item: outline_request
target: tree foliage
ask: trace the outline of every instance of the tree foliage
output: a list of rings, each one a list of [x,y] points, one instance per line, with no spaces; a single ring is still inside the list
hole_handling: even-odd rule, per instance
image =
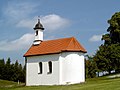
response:
[[[110,25],[107,30],[108,31],[110,35],[111,43],[114,44],[120,43],[120,12],[118,12],[114,14],[110,20],[108,20],[108,22]]]
[[[110,25],[107,30],[108,33],[104,35],[103,34],[102,40],[106,41],[105,42],[104,44],[109,44],[107,45],[114,44],[120,44],[120,12],[115,13],[113,16],[112,16],[110,20],[108,20],[108,24],[110,24]]]
[[[25,82],[25,68],[23,68],[21,64],[19,64],[17,60],[16,60],[15,64],[11,64],[11,61],[9,57],[6,61],[6,64],[4,60],[5,59],[0,59],[0,79],[13,81],[17,82],[19,80],[21,82]]]
[[[96,73],[97,69],[96,64],[93,59],[93,57],[89,56],[87,56],[88,60],[85,60],[85,69],[86,73],[85,71],[86,75],[86,78],[91,78],[96,77]]]
[[[110,25],[107,30],[108,34],[107,32],[106,34],[102,36],[102,40],[104,41],[104,45],[103,43],[99,48],[99,49],[96,53],[94,57],[94,59],[96,63],[97,67],[99,71],[108,71],[110,74],[111,70],[113,70],[120,71],[120,12],[115,13],[113,16],[112,16],[110,20],[108,20],[108,24]]]
[[[0,62],[0,78],[3,78],[4,68],[5,64],[4,59],[1,59]]]

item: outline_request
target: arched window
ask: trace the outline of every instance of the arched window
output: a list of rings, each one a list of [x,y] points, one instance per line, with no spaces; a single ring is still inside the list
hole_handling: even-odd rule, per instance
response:
[[[52,62],[50,60],[48,63],[48,71],[49,69],[48,74],[50,74],[52,73]]]
[[[38,35],[38,31],[36,31],[36,37]]]
[[[39,74],[42,74],[42,62],[39,62]]]

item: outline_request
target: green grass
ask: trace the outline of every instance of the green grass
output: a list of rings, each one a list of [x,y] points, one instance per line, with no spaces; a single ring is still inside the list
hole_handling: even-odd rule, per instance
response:
[[[11,81],[1,80],[0,81],[0,87],[9,87],[15,85],[16,85],[16,83]]]
[[[18,83],[11,81],[4,80],[0,80],[0,90],[12,89],[13,88],[23,86],[23,83],[20,83],[18,86]]]
[[[17,83],[5,81],[1,81],[0,79],[0,90],[120,90],[120,78],[112,78],[112,79],[105,77],[101,77],[97,78],[87,79],[85,83],[72,85],[58,86],[28,86],[30,87],[26,86],[21,86],[17,85]],[[7,87],[5,86],[10,86],[8,85],[12,85],[11,87]],[[2,86],[4,87],[1,87]]]

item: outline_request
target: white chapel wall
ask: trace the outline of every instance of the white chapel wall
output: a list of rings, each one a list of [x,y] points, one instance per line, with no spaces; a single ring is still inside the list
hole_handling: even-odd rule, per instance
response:
[[[85,73],[84,58],[83,53],[75,52],[64,52],[60,54],[55,54],[39,56],[29,57],[27,59],[27,67],[26,84],[27,86],[34,85],[56,85],[71,84],[83,82],[85,81]],[[52,61],[53,68],[52,69],[52,74],[48,74],[47,71],[48,73],[48,62],[51,61]],[[43,72],[42,74],[38,74],[39,72],[39,62],[42,62],[43,66]]]
[[[55,85],[57,84],[58,86],[59,82],[59,64],[58,60],[59,58],[59,54],[54,54],[52,55],[45,55],[39,56],[27,57],[27,73],[26,78],[27,76],[26,80],[26,84],[27,86],[34,85]],[[48,62],[51,61],[52,61],[52,73],[50,74],[48,74]],[[42,74],[38,74],[39,72],[39,62],[42,62],[43,68],[43,72]]]
[[[84,58],[83,53],[75,52],[65,52],[67,53],[62,53],[60,59],[61,57],[60,62],[60,67],[59,65],[60,69],[60,83],[63,84],[71,84],[83,82],[85,81],[85,73]]]

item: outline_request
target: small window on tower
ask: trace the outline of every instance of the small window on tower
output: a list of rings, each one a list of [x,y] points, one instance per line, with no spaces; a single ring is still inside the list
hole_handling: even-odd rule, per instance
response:
[[[36,37],[38,35],[38,31],[36,31]]]

